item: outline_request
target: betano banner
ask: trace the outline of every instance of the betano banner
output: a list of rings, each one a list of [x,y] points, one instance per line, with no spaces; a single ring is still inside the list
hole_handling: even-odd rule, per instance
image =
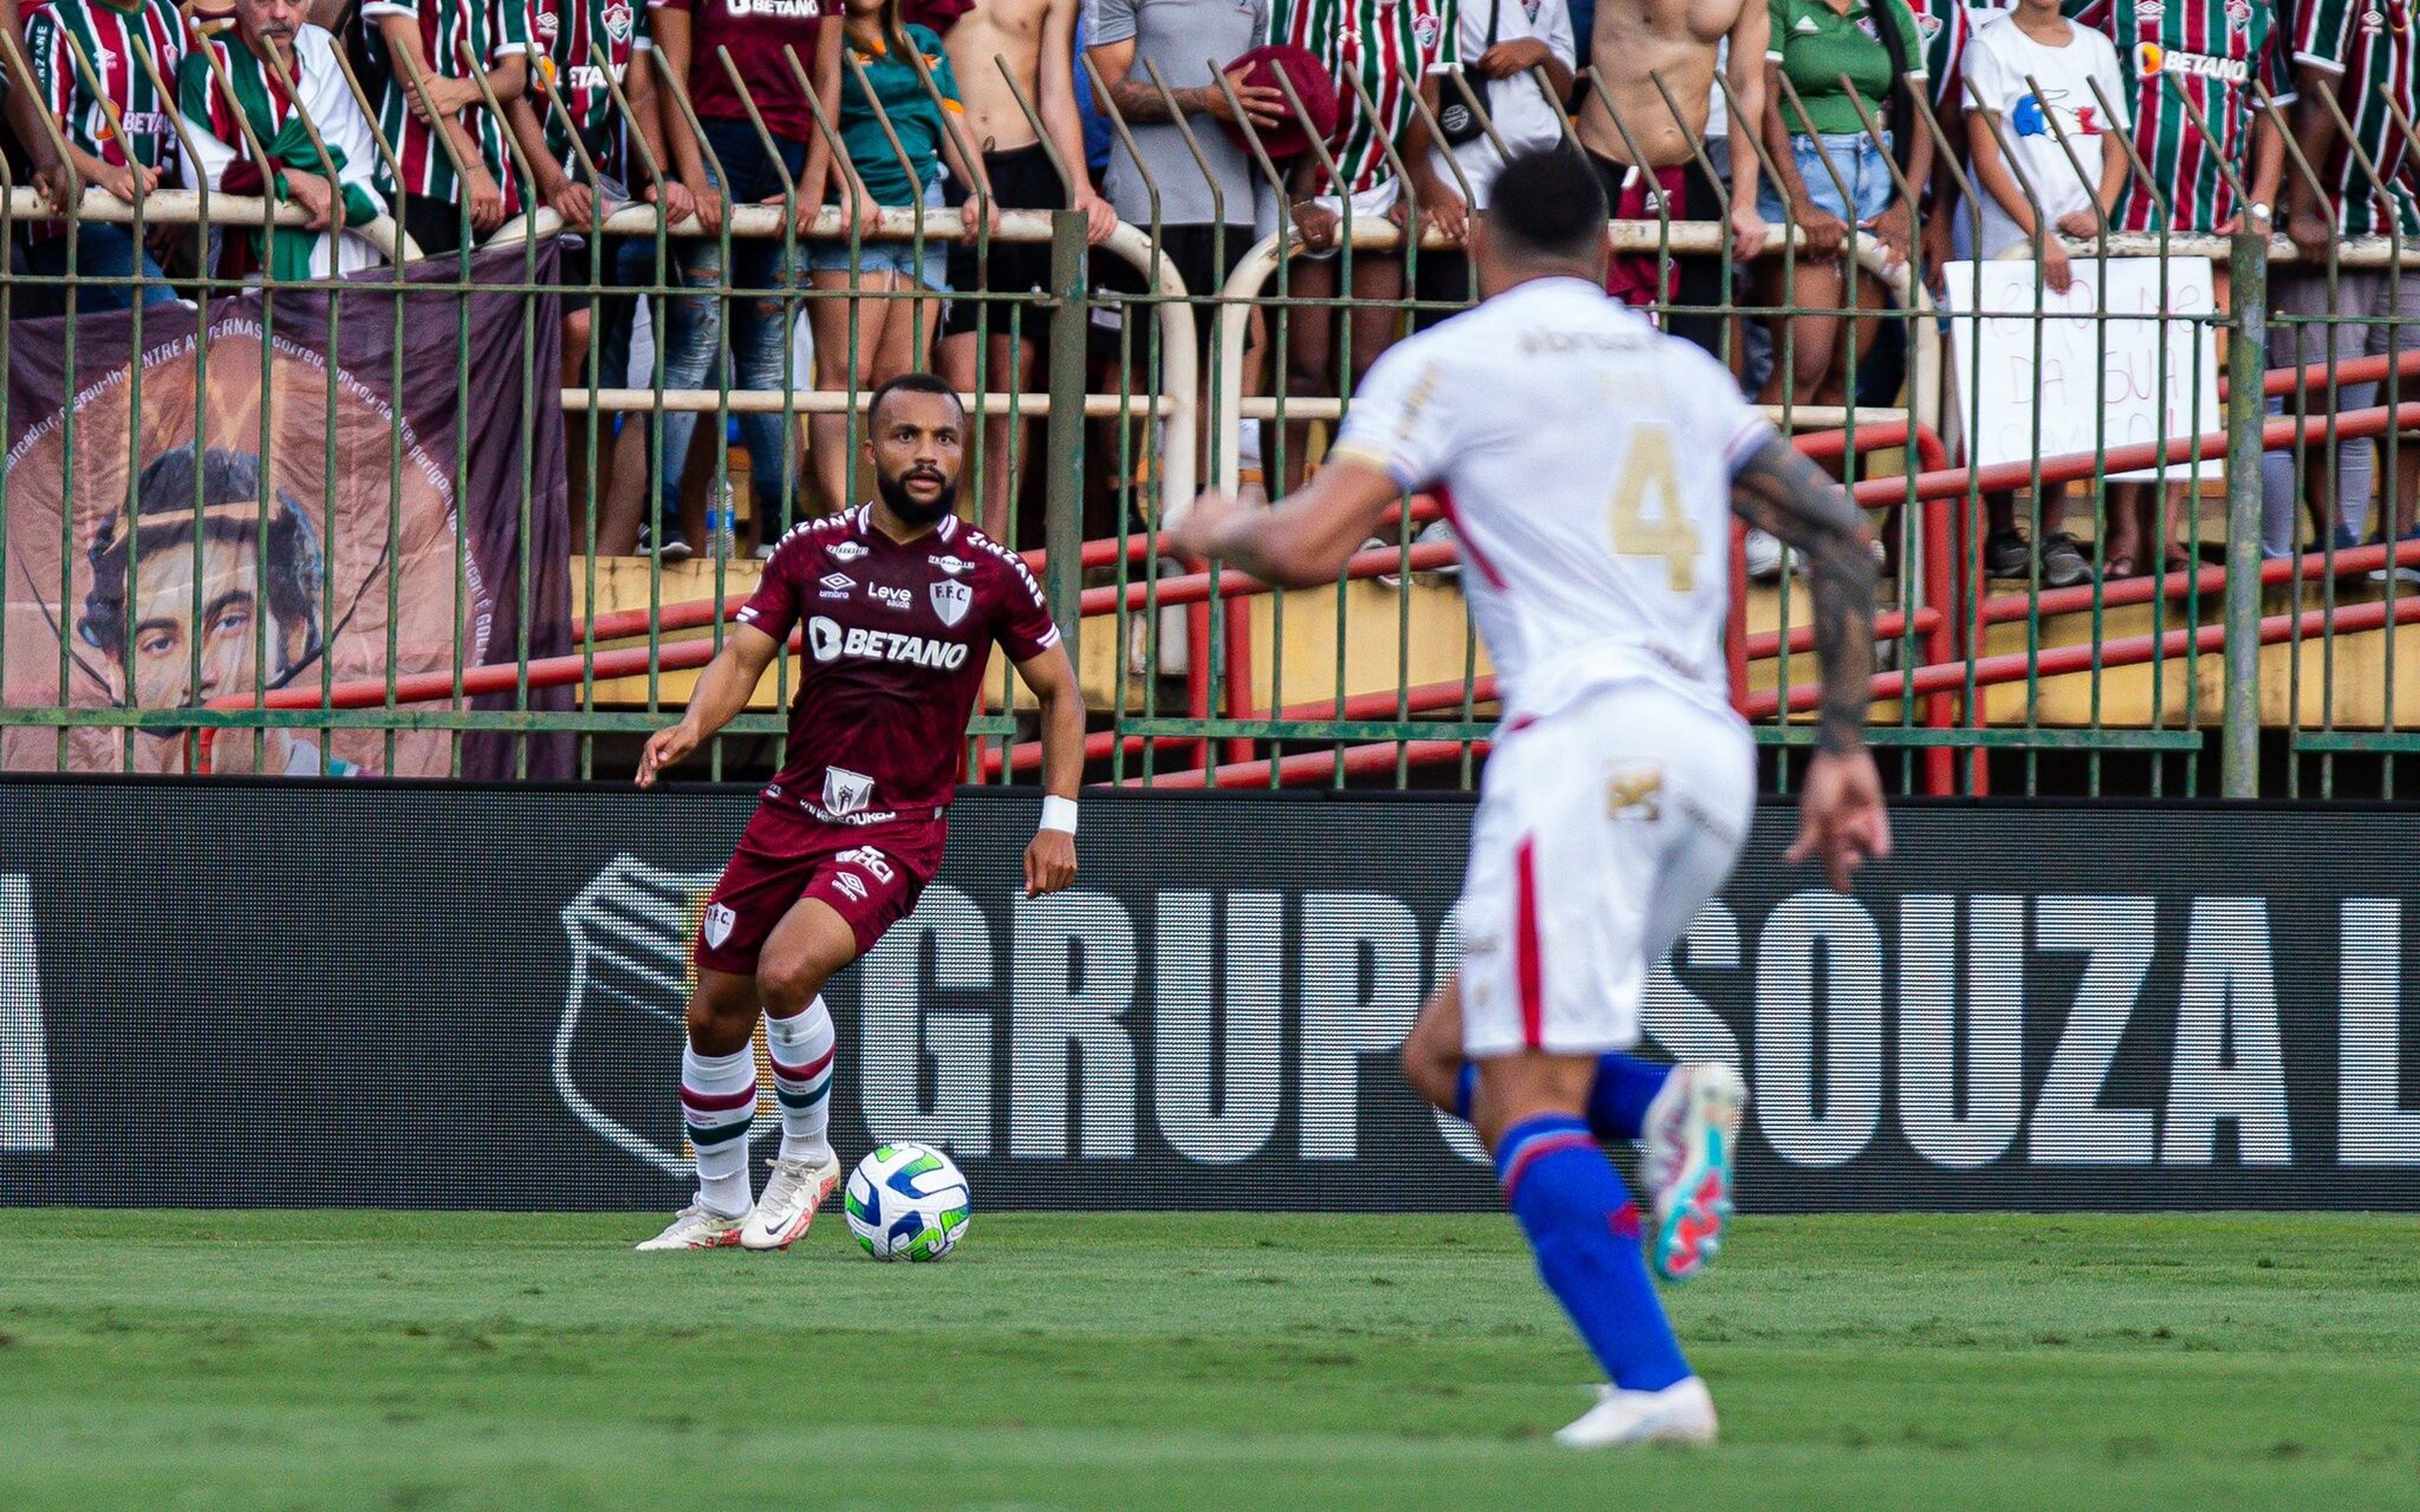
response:
[[[688,936],[754,799],[745,790],[36,779],[0,784],[0,1202],[673,1209],[688,1190],[675,1093]],[[1897,856],[1844,897],[1778,861],[1792,815],[1767,808],[1738,874],[1654,977],[1646,1016],[1654,1053],[1735,1060],[1753,1087],[1741,1180],[1746,1210],[2278,1208],[2420,1209],[2420,987],[2412,961],[2420,810],[1970,803],[1901,809]],[[1017,862],[1037,813],[1032,791],[970,790],[955,807],[947,865],[913,917],[827,994],[840,1024],[833,1136],[851,1159],[879,1138],[932,1139],[960,1158],[986,1208],[1486,1208],[1496,1194],[1475,1143],[1404,1089],[1393,1055],[1425,992],[1450,969],[1468,802],[1413,795],[1090,795],[1074,891],[1026,902]]]
[[[524,403],[534,380],[546,395],[558,363],[555,300],[506,289],[528,279],[522,250],[474,259],[472,292],[394,289],[392,271],[365,274],[341,290],[253,290],[214,301],[204,313],[178,302],[129,312],[13,323],[8,342],[5,536],[5,702],[9,708],[172,709],[367,677],[444,671],[520,656],[524,562],[530,565],[528,653],[535,657],[568,651],[568,545],[560,409]],[[276,731],[218,739],[212,767],[267,774],[442,776],[453,769],[449,733],[358,732]],[[186,731],[82,727],[68,733],[66,769],[178,773],[198,766]],[[0,767],[54,772],[63,764],[56,728],[19,728],[0,733]],[[511,736],[465,738],[462,772],[501,778],[516,770]],[[555,735],[532,741],[530,771],[567,777],[568,743]],[[415,282],[457,279],[459,265],[441,259],[410,270]],[[567,706],[568,689],[533,694],[534,707]],[[535,282],[551,282],[551,243]]]

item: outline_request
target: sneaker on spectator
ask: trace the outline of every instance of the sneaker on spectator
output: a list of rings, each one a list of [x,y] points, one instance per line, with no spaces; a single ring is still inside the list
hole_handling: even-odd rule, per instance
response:
[[[1763,530],[1752,529],[1745,532],[1744,546],[1746,577],[1753,582],[1775,582],[1782,576],[1785,550],[1777,537]]]
[[[2022,533],[2014,530],[1992,532],[1985,540],[1983,550],[1983,565],[1988,576],[1996,579],[2026,579],[2030,577],[2034,557],[2029,544]]]
[[[2366,576],[2370,583],[2382,585],[2387,582],[2391,572],[2397,581],[2405,584],[2420,585],[2420,567],[2408,563],[2390,566],[2383,565],[2368,572]],[[2382,537],[2367,544],[2393,547],[2420,540],[2420,529],[2388,541]]]
[[[1415,547],[1453,541],[1454,537],[1448,523],[1440,519],[1431,521],[1412,537],[1411,545]],[[1461,568],[1457,562],[1417,571],[1413,575],[1415,581],[1433,584],[1458,577]],[[1376,580],[1388,589],[1399,589],[1404,582],[1400,572],[1390,571],[1377,575]],[[1373,536],[1362,544],[1361,550],[1396,549],[1396,543]]]
[[[685,535],[676,524],[642,523],[638,541],[638,553],[643,556],[655,556],[667,563],[688,561],[694,553]]]
[[[2050,533],[2043,538],[2040,551],[2043,585],[2048,588],[2062,589],[2088,583],[2094,579],[2094,570],[2076,539],[2070,533],[2062,531]]]

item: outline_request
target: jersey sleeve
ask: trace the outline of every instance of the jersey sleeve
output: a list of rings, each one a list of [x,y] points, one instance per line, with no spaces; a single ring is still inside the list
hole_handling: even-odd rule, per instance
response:
[[[535,57],[545,51],[533,40],[537,35],[535,12],[542,0],[493,0],[490,15],[495,41],[491,53],[491,61],[503,61],[519,56]]]
[[[748,625],[783,642],[800,619],[801,581],[808,569],[812,548],[803,537],[783,541],[764,571],[755,593],[734,616],[737,623]]]
[[[1962,66],[1966,94],[1963,109],[2006,116],[2026,90],[2022,79],[2014,76],[1999,55],[1994,28],[1982,31],[1970,45]]]
[[[1741,395],[1737,381],[1728,367],[1693,344],[1667,336],[1664,348],[1677,359],[1672,375],[1679,410],[1692,419],[1697,443],[1722,454],[1727,476],[1736,473],[1745,461],[1779,434],[1770,421]]]
[[[1426,52],[1422,74],[1450,71],[1462,66],[1463,58],[1459,30],[1461,23],[1459,0],[1436,0],[1436,40]]]
[[[1449,416],[1432,404],[1444,385],[1442,353],[1434,336],[1424,334],[1401,343],[1381,357],[1358,388],[1328,455],[1332,457],[1357,459],[1384,470],[1406,491],[1419,491],[1441,480],[1453,451],[1446,426]]]
[[[1086,0],[1085,8],[1090,46],[1098,47],[1134,40],[1139,35],[1139,0]]]
[[[2301,0],[2287,9],[2292,20],[2291,54],[2293,62],[2333,74],[2343,74],[2354,35],[2352,28],[2356,8],[2351,0]]]
[[[1043,590],[1020,558],[1003,551],[998,559],[996,578],[1000,602],[992,635],[1015,662],[1023,663],[1061,643],[1061,634],[1050,615]]]
[[[52,8],[45,6],[29,12],[23,20],[24,46],[37,92],[54,119],[66,124],[68,133],[72,139],[75,112],[77,75],[62,40],[62,30]]]
[[[1538,20],[1539,36],[1554,55],[1567,67],[1575,67],[1575,39],[1569,7],[1565,0],[1543,0]]]
[[[1904,77],[1913,80],[1930,81],[1930,66],[1921,27],[1910,4],[1905,0],[1882,0],[1898,10],[1896,40]]]
[[[2290,42],[2282,18],[2272,25],[2253,63],[2256,75],[2269,92],[2274,104],[2281,110],[2297,102],[2299,86],[2289,55]]]

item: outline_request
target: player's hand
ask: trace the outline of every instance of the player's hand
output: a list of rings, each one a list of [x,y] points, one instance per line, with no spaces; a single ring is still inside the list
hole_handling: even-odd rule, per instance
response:
[[[1175,525],[1162,533],[1162,543],[1179,553],[1204,559],[1223,556],[1233,534],[1247,526],[1250,519],[1264,512],[1264,505],[1213,491],[1199,495]]]
[[[979,245],[984,239],[997,237],[1000,224],[1000,207],[986,190],[970,195],[962,207],[963,228],[959,239],[970,247]]]
[[[636,785],[643,789],[651,788],[662,773],[687,758],[700,743],[700,734],[685,720],[651,735],[643,752],[635,779]]]
[[[76,208],[70,197],[75,193],[74,177],[66,163],[44,147],[45,159],[33,168],[33,183],[49,204],[63,214],[73,214]]]
[[[134,204],[140,195],[152,192],[158,186],[157,171],[140,164],[130,166],[105,163],[99,172],[89,176],[93,181],[114,196],[128,204]]]
[[[1469,213],[1467,204],[1456,189],[1440,179],[1433,177],[1418,187],[1419,210],[1423,224],[1434,227],[1446,239],[1458,245],[1463,242],[1468,232]],[[1404,228],[1408,210],[1406,197],[1399,195],[1390,215]]]
[[[1817,860],[1834,890],[1848,891],[1857,869],[1868,859],[1884,860],[1891,854],[1891,836],[1878,773],[1870,753],[1862,748],[1849,752],[1819,751],[1807,767],[1800,799],[1800,833],[1785,857],[1792,864]]]
[[[1058,830],[1038,830],[1024,856],[1026,897],[1032,898],[1063,890],[1073,883],[1078,873],[1078,861],[1073,835]]]

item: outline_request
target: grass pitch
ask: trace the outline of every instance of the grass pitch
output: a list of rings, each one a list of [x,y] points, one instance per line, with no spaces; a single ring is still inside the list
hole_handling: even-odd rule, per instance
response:
[[[1574,1457],[1543,1437],[1583,1408],[1590,1371],[1504,1217],[977,1216],[967,1248],[939,1267],[877,1266],[861,1257],[835,1214],[789,1256],[629,1254],[660,1216],[14,1211],[0,1213],[0,1507],[195,1507],[1420,1508],[2175,1508],[2420,1507],[2420,1220],[2348,1217],[1745,1219],[1713,1274],[1670,1295],[1680,1327],[1724,1414],[1717,1450]]]

